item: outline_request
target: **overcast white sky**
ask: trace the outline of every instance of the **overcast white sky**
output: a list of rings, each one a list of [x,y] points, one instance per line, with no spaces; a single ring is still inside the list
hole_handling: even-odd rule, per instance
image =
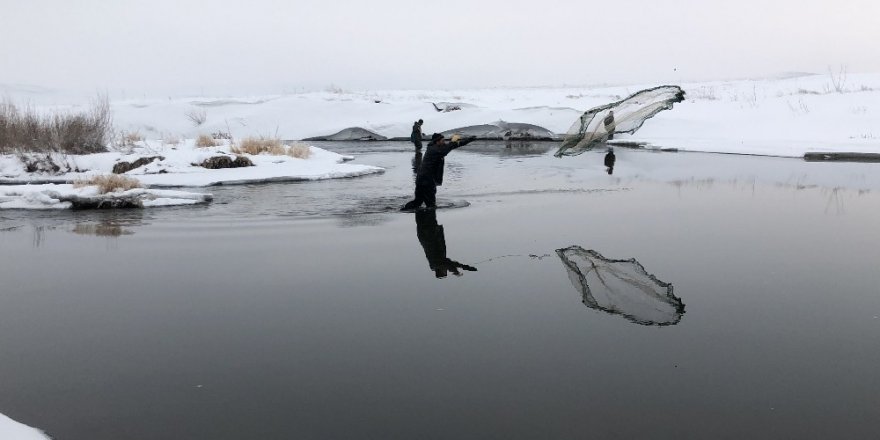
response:
[[[654,82],[763,76],[792,71],[824,72],[828,66],[846,64],[851,72],[880,70],[880,1],[876,0],[570,0],[363,0],[209,0],[0,0],[0,83],[24,83],[63,89],[96,89],[193,93],[228,90],[262,92],[324,88],[332,84],[345,89],[428,88]]]

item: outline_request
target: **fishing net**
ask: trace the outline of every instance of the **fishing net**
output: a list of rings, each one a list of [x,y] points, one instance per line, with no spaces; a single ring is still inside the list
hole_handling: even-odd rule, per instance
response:
[[[682,102],[684,98],[684,92],[679,86],[661,86],[640,91],[620,101],[593,108],[584,113],[571,127],[566,134],[562,144],[554,155],[558,157],[579,155],[612,138],[615,133],[633,133],[641,127],[645,121],[661,111],[671,109],[674,103]]]
[[[587,307],[622,316],[632,322],[644,325],[673,325],[678,323],[684,313],[684,304],[673,293],[673,286],[669,283],[661,281],[647,271],[636,259],[620,260],[607,259],[594,250],[586,250],[578,246],[555,250],[565,266],[574,287],[580,291],[584,303]]]

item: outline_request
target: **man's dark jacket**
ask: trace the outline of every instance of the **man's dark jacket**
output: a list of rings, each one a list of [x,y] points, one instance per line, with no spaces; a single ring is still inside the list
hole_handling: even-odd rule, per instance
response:
[[[445,156],[455,149],[467,144],[473,140],[473,138],[467,138],[456,142],[446,142],[441,145],[433,140],[428,144],[417,173],[417,181],[425,179],[429,176],[432,177],[434,184],[438,186],[442,185],[445,163]]]

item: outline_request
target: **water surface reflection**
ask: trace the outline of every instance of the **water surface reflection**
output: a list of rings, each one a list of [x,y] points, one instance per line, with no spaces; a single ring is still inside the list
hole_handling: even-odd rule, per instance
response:
[[[450,273],[456,276],[461,276],[462,272],[459,269],[466,271],[477,271],[477,268],[451,259],[447,257],[447,252],[444,226],[438,224],[436,214],[436,209],[420,209],[415,212],[415,216],[417,231],[417,237],[423,249],[430,268],[434,273],[437,278],[444,278]]]
[[[565,160],[539,155],[504,158],[500,144],[492,155],[466,151],[449,160],[456,170],[445,191],[451,209],[415,214],[396,211],[412,195],[411,146],[375,143],[342,147],[359,150],[357,161],[387,167],[385,175],[332,181],[210,188],[216,202],[208,206],[104,213],[0,212],[0,411],[65,440],[303,438],[361,439],[366,438],[874,438],[880,391],[876,373],[880,272],[880,214],[875,169],[846,164],[804,166],[793,160],[619,151],[613,177],[606,174],[600,151]],[[865,193],[838,177],[865,172]],[[41,247],[34,249],[30,228],[40,228]],[[601,254],[639,259],[612,260]]]
[[[556,250],[566,268],[572,283],[581,293],[583,302],[587,307],[623,317],[632,322],[644,325],[675,325],[680,321],[685,310],[684,304],[673,292],[673,285],[660,280],[644,268],[635,258],[627,259],[609,259],[594,250],[586,250],[578,245]]]

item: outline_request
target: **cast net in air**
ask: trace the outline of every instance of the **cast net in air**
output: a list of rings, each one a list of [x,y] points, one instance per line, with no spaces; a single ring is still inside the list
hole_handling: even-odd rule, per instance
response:
[[[644,325],[673,325],[679,323],[685,308],[681,300],[674,295],[672,284],[661,281],[647,271],[636,259],[620,260],[608,259],[593,250],[586,250],[578,246],[555,250],[565,266],[574,287],[580,291],[583,303],[588,307],[612,314],[620,315],[632,322]]]
[[[646,120],[654,116],[661,111],[671,109],[674,103],[684,101],[684,92],[679,86],[661,86],[640,91],[622,100],[590,109],[580,116],[571,127],[566,134],[562,144],[554,155],[558,157],[579,155],[607,141],[617,133],[627,133],[632,134],[642,126]]]

